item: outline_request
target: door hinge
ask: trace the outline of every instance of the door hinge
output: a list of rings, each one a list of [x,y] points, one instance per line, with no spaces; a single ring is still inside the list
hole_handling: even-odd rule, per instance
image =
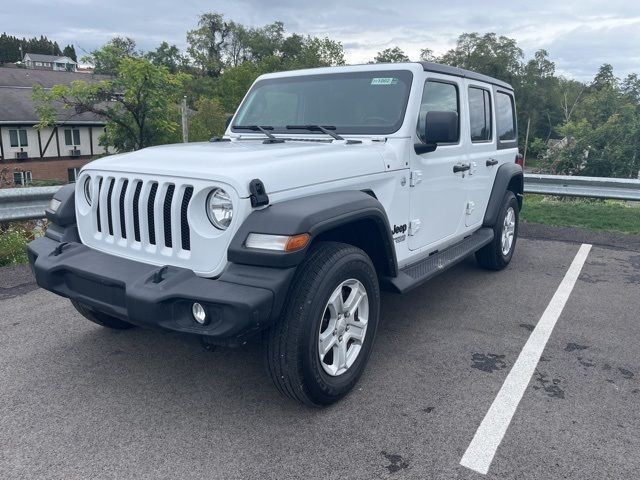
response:
[[[471,215],[475,209],[475,202],[471,201],[467,203],[466,208],[466,215]]]
[[[409,233],[408,231],[409,236],[413,236],[417,234],[421,227],[421,221],[418,219],[414,219],[409,222]]]
[[[422,179],[422,172],[418,170],[415,170],[410,172],[410,186],[413,187],[421,183]]]

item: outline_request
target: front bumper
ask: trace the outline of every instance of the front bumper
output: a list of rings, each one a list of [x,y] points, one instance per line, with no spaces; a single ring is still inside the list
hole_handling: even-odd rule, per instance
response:
[[[47,237],[41,237],[28,244],[28,254],[38,285],[59,295],[76,300],[97,310],[137,325],[202,336],[213,343],[232,344],[241,342],[243,338],[267,327],[278,314],[293,274],[293,269],[276,269],[233,265],[218,279],[200,278],[188,269],[173,267],[159,267],[107,254],[90,248],[80,243],[62,243]],[[191,309],[195,300],[204,306],[209,320],[206,325],[199,325],[193,320]]]

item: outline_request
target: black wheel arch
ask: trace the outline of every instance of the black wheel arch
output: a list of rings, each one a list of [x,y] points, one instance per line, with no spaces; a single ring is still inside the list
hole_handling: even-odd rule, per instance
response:
[[[357,246],[366,252],[373,262],[379,275],[392,276],[397,275],[397,264],[395,250],[389,222],[384,208],[376,198],[368,192],[351,190],[325,193],[284,201],[253,212],[247,218],[234,236],[228,250],[228,259],[231,263],[287,268],[296,266],[302,262],[312,244],[319,241],[337,241]],[[310,234],[311,240],[305,249],[289,253],[245,248],[246,237],[251,233],[258,233],[280,235]]]
[[[483,222],[483,226],[488,227],[492,227],[496,221],[506,192],[511,190],[514,194],[518,202],[518,207],[521,211],[523,203],[524,177],[522,168],[518,164],[512,163],[505,163],[498,168],[485,214]]]

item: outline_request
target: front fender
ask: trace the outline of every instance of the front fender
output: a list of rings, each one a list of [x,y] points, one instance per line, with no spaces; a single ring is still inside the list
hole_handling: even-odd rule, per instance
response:
[[[375,197],[362,191],[343,191],[320,194],[284,201],[253,212],[247,218],[234,236],[228,251],[228,261],[235,263],[285,268],[295,266],[302,262],[309,247],[320,234],[344,225],[365,220],[374,223],[378,238],[367,239],[372,242],[380,241],[388,263],[386,270],[394,277],[397,270],[395,250],[387,216],[383,207]],[[292,235],[308,233],[313,237],[305,249],[290,253],[246,248],[245,242],[249,233],[257,233],[279,235]]]

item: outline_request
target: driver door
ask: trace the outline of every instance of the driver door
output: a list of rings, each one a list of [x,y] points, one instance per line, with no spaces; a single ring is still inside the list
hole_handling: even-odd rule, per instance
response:
[[[438,144],[437,150],[419,155],[412,150],[410,164],[411,169],[410,230],[408,245],[411,250],[439,248],[439,245],[463,233],[465,227],[466,189],[465,191],[466,172],[454,172],[454,167],[464,161],[466,153],[461,133],[462,105],[461,98],[462,84],[450,77],[443,78],[430,78],[426,80],[423,92],[417,128],[419,142],[424,141],[425,121],[428,112],[455,112],[458,117],[458,134],[457,141],[445,144]]]

